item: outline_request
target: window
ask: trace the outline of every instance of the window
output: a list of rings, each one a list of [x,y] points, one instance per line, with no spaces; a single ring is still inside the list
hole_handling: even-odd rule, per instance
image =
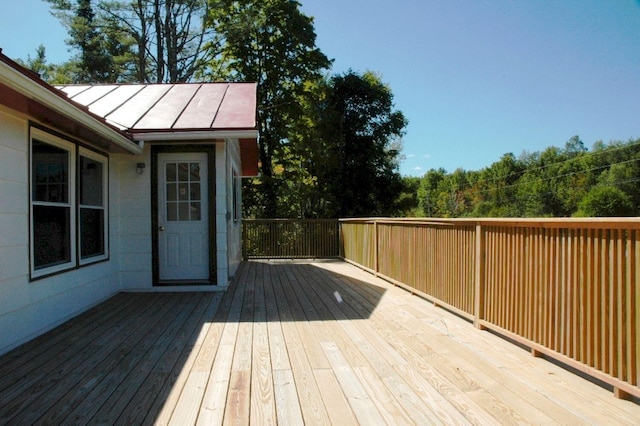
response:
[[[75,238],[74,230],[71,225],[75,220],[74,202],[72,189],[75,183],[74,176],[74,145],[65,141],[54,139],[39,131],[33,130],[32,135],[31,154],[32,174],[31,179],[32,191],[31,195],[32,221],[31,225],[32,245],[32,274],[44,270],[53,272],[67,268],[73,265],[75,254],[72,242]]]
[[[30,225],[31,245],[31,277],[38,277],[68,269],[107,257],[106,242],[106,213],[107,209],[106,196],[106,157],[82,148],[78,150],[77,145],[32,127],[31,132],[31,221]]]
[[[240,188],[239,190],[240,180],[234,168],[232,175],[232,206],[233,222],[236,223],[240,220],[240,203],[239,196]]]
[[[83,264],[106,257],[106,246],[105,236],[107,232],[106,213],[106,158],[85,149],[80,149],[79,175],[79,231],[80,263]]]

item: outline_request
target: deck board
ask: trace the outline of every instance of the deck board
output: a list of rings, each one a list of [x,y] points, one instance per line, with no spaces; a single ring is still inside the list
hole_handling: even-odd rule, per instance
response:
[[[478,330],[467,321],[345,263],[337,261],[315,262],[262,261],[243,263],[236,281],[225,293],[122,293],[0,358],[0,424],[113,423],[136,424],[488,424],[519,423],[552,424],[638,424],[640,405],[615,398],[609,391],[488,332]]]

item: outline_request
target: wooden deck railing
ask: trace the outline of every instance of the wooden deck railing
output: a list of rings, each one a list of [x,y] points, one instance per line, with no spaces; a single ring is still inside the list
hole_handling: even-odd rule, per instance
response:
[[[532,354],[551,357],[613,386],[616,397],[640,396],[640,258],[640,219],[540,219],[430,220],[352,219],[341,221],[342,255],[345,259],[455,312],[473,321],[477,327],[491,329],[531,348]]]
[[[339,220],[300,220],[280,219],[250,220],[246,218],[243,222],[243,259],[268,258],[336,258],[340,256],[339,241]]]

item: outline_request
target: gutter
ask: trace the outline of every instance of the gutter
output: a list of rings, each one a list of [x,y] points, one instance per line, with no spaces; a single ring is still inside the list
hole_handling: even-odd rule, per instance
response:
[[[225,139],[233,138],[244,139],[258,139],[258,130],[226,130],[186,131],[174,132],[170,131],[166,132],[133,132],[130,130],[133,140],[138,141],[150,142],[155,141],[187,141],[202,140]]]

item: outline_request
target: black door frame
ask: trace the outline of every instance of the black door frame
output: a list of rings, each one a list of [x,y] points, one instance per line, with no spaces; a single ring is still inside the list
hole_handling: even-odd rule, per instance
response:
[[[210,144],[202,145],[198,144],[159,144],[151,146],[151,189],[152,263],[152,278],[154,286],[181,285],[217,285],[217,255],[216,222],[216,169],[215,165],[216,155],[216,144]],[[191,152],[207,153],[208,166],[207,191],[208,199],[209,274],[209,282],[195,281],[176,282],[172,281],[160,281],[159,276],[158,225],[158,189],[158,154],[165,153],[188,153]]]

